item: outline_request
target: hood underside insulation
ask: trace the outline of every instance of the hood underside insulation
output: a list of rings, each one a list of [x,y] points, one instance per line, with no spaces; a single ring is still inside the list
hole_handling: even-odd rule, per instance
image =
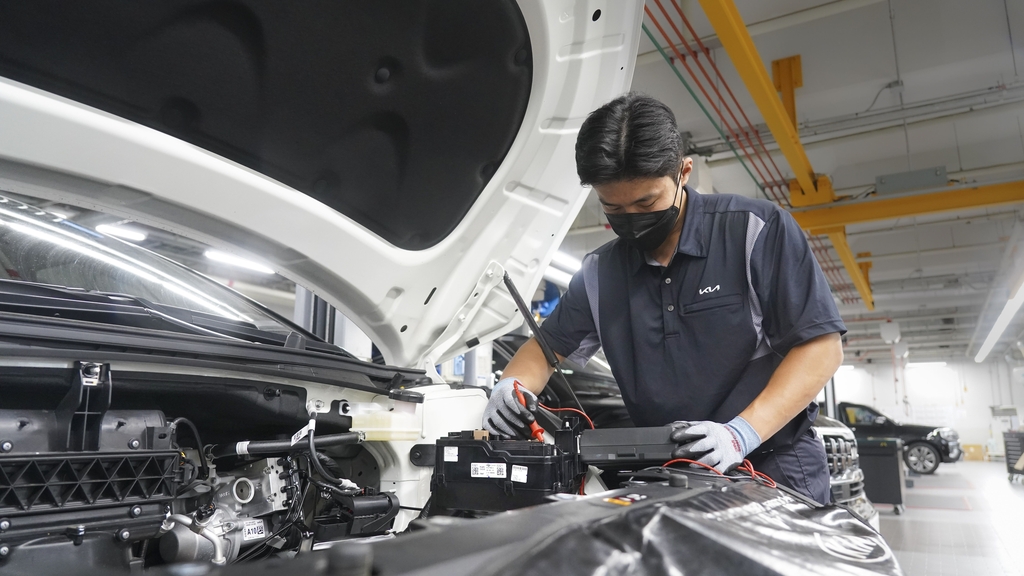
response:
[[[43,89],[172,135],[280,181],[342,213],[400,248],[423,249],[440,242],[458,225],[508,152],[523,121],[532,83],[532,51],[525,22],[515,1],[427,0],[318,1],[288,2],[173,0],[163,2],[38,0],[0,3],[0,75]]]

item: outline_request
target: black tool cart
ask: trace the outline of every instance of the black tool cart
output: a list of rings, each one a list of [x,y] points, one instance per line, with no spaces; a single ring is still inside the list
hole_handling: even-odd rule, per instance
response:
[[[1024,432],[1011,431],[1003,432],[1005,452],[1005,457],[1009,481],[1013,481],[1024,477]]]
[[[893,504],[895,514],[901,514],[904,508],[906,477],[903,459],[903,441],[897,438],[870,438],[862,440],[858,438],[859,462],[865,478],[864,483],[865,491],[869,499],[875,504]]]

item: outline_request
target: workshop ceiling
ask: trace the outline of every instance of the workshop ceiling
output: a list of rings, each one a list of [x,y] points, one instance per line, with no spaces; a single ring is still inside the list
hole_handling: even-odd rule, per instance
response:
[[[734,0],[768,71],[775,60],[800,54],[803,85],[795,91],[798,131],[815,172],[829,176],[840,201],[874,197],[876,177],[942,166],[951,185],[1024,181],[1024,4],[1006,0],[963,2],[955,0],[776,0]],[[848,359],[889,358],[891,351],[878,335],[878,323],[889,318],[900,322],[913,359],[974,355],[993,322],[979,319],[994,288],[1000,288],[1004,254],[1024,204],[1003,204],[847,225],[847,240],[858,261],[871,261],[869,277],[876,308],[870,312],[859,298],[836,298],[849,325]],[[765,197],[650,40],[643,37],[632,87],[670,104],[693,152],[705,157],[696,174],[716,192]],[[779,153],[758,109],[697,0],[676,0],[717,66],[786,178],[794,177],[785,157]],[[612,238],[594,197],[589,198],[562,247],[577,258]],[[1006,330],[992,357],[1014,354],[1024,323],[1017,321]],[[669,0],[661,0],[675,24],[686,31]],[[665,22],[653,0],[647,6]],[[857,293],[849,285],[840,287],[846,295]],[[994,296],[988,308],[1007,301]],[[831,247],[823,257],[839,260]],[[646,24],[658,38],[649,16]]]

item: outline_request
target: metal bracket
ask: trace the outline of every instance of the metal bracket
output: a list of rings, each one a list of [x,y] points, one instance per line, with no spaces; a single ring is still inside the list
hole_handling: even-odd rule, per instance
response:
[[[323,400],[322,399],[308,399],[305,406],[307,413],[327,413],[331,411],[331,404]]]
[[[488,341],[510,330],[509,324],[518,318],[518,310],[511,296],[503,286],[503,277],[506,270],[498,263],[492,260],[483,273],[466,301],[444,331],[424,357],[421,365],[431,374],[433,367],[441,358],[458,354],[482,341]],[[466,338],[467,331],[474,337]]]
[[[801,186],[797,180],[790,181],[790,199],[792,206],[799,207],[820,205],[835,202],[836,199],[832,183],[830,178],[824,175],[819,175],[816,180],[816,188],[808,191],[803,190]]]
[[[416,444],[410,451],[410,460],[413,465],[423,467],[431,467],[435,465],[436,459],[436,444]]]
[[[51,449],[57,451],[83,451],[99,449],[99,435],[103,416],[110,407],[112,392],[112,382],[109,364],[77,361],[75,365],[76,372],[73,378],[71,387],[54,412],[57,425],[51,430],[50,441]]]

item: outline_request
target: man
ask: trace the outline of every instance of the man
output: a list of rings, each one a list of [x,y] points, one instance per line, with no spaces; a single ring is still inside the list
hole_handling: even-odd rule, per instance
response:
[[[845,330],[824,277],[801,230],[789,213],[770,202],[725,194],[703,196],[686,186],[693,160],[682,156],[682,141],[671,109],[653,98],[631,92],[592,112],[581,127],[576,146],[577,171],[583,185],[592,185],[618,238],[590,254],[540,331],[559,357],[585,363],[602,345],[632,420],[638,426],[674,425],[678,452],[706,453],[699,460],[725,473],[748,458],[756,468],[780,483],[824,504],[831,500],[824,447],[810,427],[819,410],[814,399],[843,360],[841,337]],[[519,435],[534,417],[518,402],[512,382],[517,381],[531,409],[552,373],[537,342],[531,339],[516,353],[493,390],[483,425],[495,434]],[[704,436],[690,445],[688,434]]]

